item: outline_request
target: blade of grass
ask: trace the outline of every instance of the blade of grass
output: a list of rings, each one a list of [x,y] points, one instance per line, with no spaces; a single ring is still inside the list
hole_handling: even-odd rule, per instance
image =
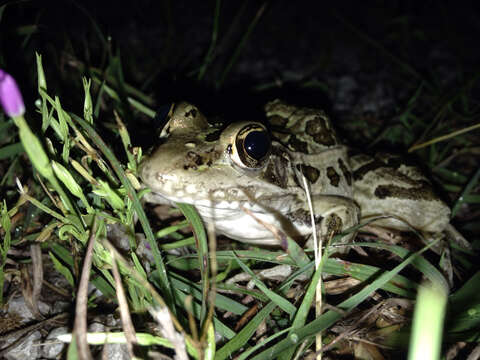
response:
[[[270,289],[255,275],[251,269],[247,266],[237,257],[236,260],[242,269],[244,271],[250,275],[255,284],[264,294],[268,296],[268,298],[278,306],[284,311],[290,315],[291,319],[295,313],[297,309],[287,300]]]
[[[173,300],[173,296],[162,255],[156,241],[148,220],[141,204],[135,190],[125,174],[119,162],[114,154],[97,133],[85,120],[70,112],[70,115],[87,133],[92,140],[102,152],[110,163],[115,173],[125,188],[132,202],[146,236],[147,241],[151,247],[154,258],[162,292],[164,295],[166,303],[174,314],[176,313]]]
[[[204,60],[199,70],[197,78],[198,81],[202,80],[208,67],[213,60],[214,56],[214,51],[217,43],[219,23],[220,11],[221,0],[216,0],[215,4],[214,19],[212,34],[211,41],[209,48],[207,52]]]
[[[440,142],[453,138],[460,135],[480,128],[480,123],[461,129],[457,130],[445,135],[439,136],[433,139],[414,145],[409,148],[408,152],[412,152],[417,150],[431,145]]]
[[[151,110],[150,108],[139,101],[129,96],[127,96],[125,100],[137,110],[152,118],[156,117],[155,116],[155,111]],[[120,97],[118,93],[111,87],[104,82],[106,81],[102,81],[98,78],[94,77],[93,80],[96,83],[101,86],[101,91],[104,92],[113,99],[120,102]],[[100,102],[98,97],[97,102],[97,107]],[[96,106],[95,111],[96,115],[98,111]]]
[[[345,261],[344,260],[331,258],[325,262],[323,271],[327,274],[342,276],[351,276],[357,280],[364,281],[380,274],[384,269],[368,265]],[[418,284],[408,279],[401,275],[396,275],[393,279],[386,284],[382,286],[382,289],[404,297],[415,298],[415,292]],[[260,256],[261,251],[236,251],[235,253],[239,258],[264,262],[269,262],[275,264],[284,264],[293,266],[297,265],[288,257],[282,260],[282,254],[276,251],[264,254],[264,256]],[[183,257],[173,256],[167,256],[169,265],[182,270],[187,271],[191,269],[198,269],[198,259],[192,255]],[[217,253],[217,260],[227,262],[235,258],[231,251],[222,251]],[[313,269],[313,261],[306,265]]]
[[[177,207],[181,210],[187,220],[189,221],[193,228],[198,252],[198,259],[200,267],[202,286],[202,304],[200,318],[201,325],[204,322],[207,311],[207,304],[209,285],[209,273],[210,265],[207,238],[203,223],[197,211],[192,205],[180,203],[176,203]]]
[[[187,294],[191,294],[194,298],[200,300],[202,295],[201,289],[200,285],[193,282],[177,274],[172,274],[172,278],[171,281],[174,288]],[[244,305],[230,298],[220,294],[216,295],[215,305],[218,309],[229,311],[234,314],[238,315],[242,314],[249,309]]]
[[[435,268],[432,264],[423,257],[417,256],[411,264],[426,276],[432,283],[438,284],[442,286],[448,290],[449,286],[445,278],[440,271]],[[402,259],[410,258],[411,254],[408,250],[396,245],[391,245],[376,243],[362,243],[358,245],[369,247],[373,247],[379,249],[383,249],[391,252],[397,255]],[[437,242],[432,242],[429,246],[430,247]]]
[[[265,350],[253,358],[255,360],[265,360],[274,358],[292,346],[295,346],[304,340],[326,329],[337,321],[343,317],[343,315],[332,310],[330,310],[303,327],[295,331],[286,338],[275,345]],[[412,263],[425,251],[432,245],[430,245],[417,252],[412,254],[392,270],[381,275],[369,285],[362,289],[358,293],[336,306],[348,313],[365,300],[375,291],[390,280],[408,265]]]
[[[255,332],[258,327],[266,318],[273,310],[276,306],[273,302],[269,302],[263,309],[259,311],[247,325],[243,327],[241,331],[237,333],[237,335],[219,349],[216,354],[215,360],[223,360],[231,356],[237,350],[245,345],[250,338]]]
[[[424,140],[427,135],[432,133],[435,128],[440,120],[447,111],[458,99],[462,97],[465,91],[474,85],[476,81],[480,78],[480,71],[479,71],[462,86],[460,90],[456,90],[453,96],[451,96],[445,101],[436,114],[430,124],[413,144],[408,151],[409,152],[413,151],[411,149]]]
[[[322,275],[323,271],[323,265],[328,256],[327,250],[322,257],[318,266],[311,280],[301,304],[300,305],[297,312],[288,335],[289,336],[297,329],[305,325],[306,320],[311,307],[316,295],[317,287]],[[297,347],[293,346],[287,350],[279,356],[279,360],[288,360],[292,358],[294,354]]]
[[[448,333],[458,333],[470,330],[476,330],[478,333],[478,328],[480,324],[480,318],[478,315],[480,311],[480,293],[478,290],[480,287],[480,272],[477,271],[462,287],[449,297],[449,311],[447,317],[447,324],[446,328]]]
[[[184,279],[178,280],[173,277],[171,279],[176,301],[178,305],[183,305],[188,295],[192,295],[196,299],[192,303],[192,308],[194,316],[200,321],[202,293],[198,285],[191,283]],[[235,314],[241,314],[248,310],[245,306],[232,300],[222,295],[220,299],[215,301],[215,307],[226,311],[230,311]],[[231,339],[237,334],[223,323],[215,316],[213,320],[216,332],[226,339]],[[242,306],[246,309],[239,311]],[[218,293],[215,298],[219,297]]]
[[[0,148],[0,160],[6,159],[21,153],[25,151],[24,150],[23,145],[19,142],[20,143],[16,143],[4,146],[5,147]]]
[[[113,332],[105,333],[98,332],[94,333],[87,333],[87,342],[92,345],[103,345],[107,343],[112,344],[124,344],[126,340],[124,332]],[[135,333],[138,341],[138,345],[144,346],[148,346],[159,345],[167,348],[174,349],[174,347],[170,341],[162,337],[156,336],[146,333]],[[190,355],[195,359],[200,359],[197,350],[191,345],[187,342],[187,350]],[[57,337],[58,341],[67,342],[71,342],[72,338],[71,334],[62,334]]]
[[[267,6],[267,2],[264,2],[261,6],[252,20],[245,33],[240,41],[228,63],[219,79],[215,85],[217,89],[221,88],[228,74],[237,60],[246,43],[254,29],[256,25],[262,16]]]
[[[420,287],[415,308],[413,320],[412,334],[410,342],[408,359],[413,360],[435,360],[440,358],[440,352],[442,345],[442,337],[444,317],[447,301],[447,294],[443,288],[435,286],[435,283]]]
[[[474,175],[472,177],[469,181],[456,201],[453,207],[452,206],[451,218],[455,217],[455,216],[459,209],[462,204],[465,203],[469,194],[474,188],[477,184],[480,177],[480,168],[478,168]]]

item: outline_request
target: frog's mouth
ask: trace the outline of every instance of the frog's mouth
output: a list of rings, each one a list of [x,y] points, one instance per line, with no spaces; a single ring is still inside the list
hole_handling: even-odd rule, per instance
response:
[[[217,198],[203,199],[205,198],[200,199],[187,195],[182,192],[173,195],[160,192],[156,191],[149,192],[144,197],[146,201],[158,204],[175,205],[175,203],[184,203],[192,205],[198,208],[207,209],[223,209],[221,210],[235,209],[237,210],[244,205],[250,202],[247,200],[238,200],[228,201],[224,199]],[[245,206],[249,207],[248,205]]]
[[[252,189],[246,188],[236,189],[221,190],[219,189],[213,190],[210,196],[200,197],[196,197],[194,193],[189,193],[183,190],[172,193],[167,193],[157,189],[145,195],[145,199],[149,202],[160,204],[176,205],[174,203],[184,203],[192,205],[204,213],[212,210],[209,209],[215,209],[228,211],[233,210],[237,212],[242,211],[243,208],[254,213],[263,213],[271,211],[271,209],[283,209],[290,208],[292,201],[291,197],[284,194],[263,196],[259,197],[252,194]]]

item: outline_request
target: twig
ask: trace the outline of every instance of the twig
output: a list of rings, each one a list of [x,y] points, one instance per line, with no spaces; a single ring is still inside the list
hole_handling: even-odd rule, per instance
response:
[[[77,293],[77,298],[75,312],[74,331],[79,360],[90,360],[92,357],[87,340],[87,310],[88,288],[89,277],[92,263],[94,243],[96,239],[97,221],[97,217],[95,217],[87,247],[85,258]]]

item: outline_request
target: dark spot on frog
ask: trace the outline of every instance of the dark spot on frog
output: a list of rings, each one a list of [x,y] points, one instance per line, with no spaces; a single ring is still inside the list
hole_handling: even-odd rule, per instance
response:
[[[232,153],[232,146],[233,145],[229,144],[226,149],[227,154],[231,155]]]
[[[339,186],[340,178],[340,177],[334,168],[330,166],[331,167],[327,167],[327,177],[329,178],[331,186],[337,187]]]
[[[296,221],[306,225],[309,224],[311,224],[310,212],[308,210],[304,209],[299,209],[290,214],[288,214],[288,216],[292,221]]]
[[[221,153],[215,150],[215,147],[213,147],[203,152],[204,153],[199,154],[193,151],[189,151],[186,155],[184,169],[186,170],[190,169],[195,171],[200,166],[205,165],[209,167],[217,160],[221,157]]]
[[[289,214],[287,214],[287,216],[292,222],[299,223],[303,225],[311,226],[311,215],[309,210],[305,209],[299,209]],[[322,216],[318,215],[314,217],[314,220],[317,225],[323,218]]]
[[[184,166],[182,167],[186,170],[190,169],[195,170],[196,170],[198,166],[200,166],[204,164],[204,160],[203,160],[202,156],[201,156],[193,151],[189,151],[186,155],[186,162]]]
[[[352,175],[351,171],[347,168],[345,164],[341,158],[339,158],[338,161],[339,166],[349,186],[352,184]]]
[[[353,172],[353,176],[356,181],[362,180],[365,175],[366,174],[379,168],[385,166],[385,163],[382,162],[378,160],[372,160],[372,161],[365,164],[360,167]]]
[[[206,151],[204,157],[210,161],[210,162],[218,160],[221,156],[221,153],[214,148],[216,147],[212,147],[211,149]]]
[[[339,233],[342,231],[343,223],[341,218],[337,215],[333,213],[326,220],[327,232],[327,236],[329,237]]]
[[[205,137],[205,141],[209,142],[213,142],[218,140],[219,139],[222,132],[222,131],[223,130],[219,129],[214,131],[210,133],[208,133]]]
[[[262,173],[261,177],[268,182],[276,185],[282,188],[286,188],[288,181],[288,177],[286,173],[288,166],[288,161],[283,157],[272,154],[270,160],[265,168]]]
[[[237,197],[239,193],[239,190],[231,188],[232,189],[227,189],[227,195],[233,197]]]
[[[300,140],[296,137],[297,136],[292,135],[289,140],[288,143],[289,148],[297,152],[308,153],[308,147],[307,143]]]
[[[402,158],[391,155],[385,155],[389,158],[382,160],[378,158],[372,158],[371,161],[361,166],[353,172],[353,176],[354,180],[358,181],[363,179],[363,178],[367,173],[372,172],[380,168],[385,168],[398,169],[401,165],[406,164],[404,165],[414,166],[414,164],[410,162],[408,163]]]
[[[334,130],[331,128],[327,128],[327,124],[325,119],[320,116],[315,116],[314,120],[307,121],[305,130],[307,134],[311,136],[315,142],[322,145],[331,146],[337,144],[336,136]]]
[[[197,165],[201,165],[203,164],[203,160],[201,156],[196,153],[192,151],[189,151],[187,154],[187,158],[188,160],[193,162]]]
[[[432,200],[437,199],[430,184],[424,181],[420,181],[418,187],[404,188],[399,186],[393,185],[381,185],[376,188],[374,192],[374,195],[381,199],[384,199],[390,197],[402,199],[415,200]]]
[[[194,108],[189,111],[188,110],[185,114],[185,117],[190,117],[195,118],[197,115],[197,109]]]
[[[318,169],[308,165],[302,164],[300,164],[296,166],[298,170],[302,172],[302,173],[307,179],[311,184],[313,184],[318,180],[320,173]]]
[[[268,118],[269,122],[272,126],[276,126],[282,129],[284,129],[288,121],[288,118],[285,118],[278,115],[274,115]]]

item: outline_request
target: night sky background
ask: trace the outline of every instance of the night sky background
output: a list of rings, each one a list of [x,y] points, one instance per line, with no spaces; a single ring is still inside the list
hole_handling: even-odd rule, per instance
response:
[[[139,0],[131,2],[101,1],[12,1],[3,9],[0,25],[0,66],[16,76],[31,107],[36,95],[34,50],[43,55],[49,87],[62,97],[62,101],[76,103],[75,91],[82,90],[78,63],[101,68],[107,61],[105,51],[121,56],[123,75],[128,83],[153,96],[158,105],[180,99],[194,102],[207,112],[241,116],[255,114],[266,100],[279,96],[297,104],[307,104],[322,107],[343,121],[354,114],[371,114],[380,119],[391,117],[424,80],[445,91],[460,85],[479,70],[480,6],[478,2],[428,1],[340,1],[332,2],[308,1],[222,1],[220,7],[218,36],[214,59],[201,81],[197,81],[197,75],[211,42],[215,8],[215,1],[152,1]],[[248,30],[247,37],[219,90],[216,86]]]

